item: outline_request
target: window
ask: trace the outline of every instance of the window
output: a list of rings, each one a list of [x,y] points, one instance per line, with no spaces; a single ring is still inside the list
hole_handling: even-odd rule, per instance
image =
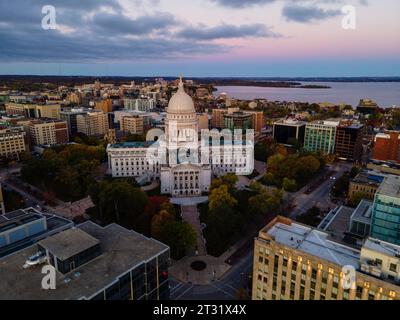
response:
[[[397,265],[392,263],[390,265],[390,271],[393,272],[397,272]]]

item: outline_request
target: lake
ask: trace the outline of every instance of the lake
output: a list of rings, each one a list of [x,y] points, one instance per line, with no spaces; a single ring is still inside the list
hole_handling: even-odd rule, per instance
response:
[[[374,100],[380,107],[390,107],[394,105],[400,106],[400,82],[365,82],[355,83],[333,82],[300,82],[304,85],[320,85],[332,87],[330,89],[315,89],[293,88],[277,88],[242,86],[217,86],[218,91],[214,92],[214,95],[218,95],[223,92],[227,93],[228,97],[245,100],[262,99],[266,99],[270,101],[295,101],[315,103],[325,102],[350,104],[354,107],[358,105],[360,99],[364,99],[368,98]]]

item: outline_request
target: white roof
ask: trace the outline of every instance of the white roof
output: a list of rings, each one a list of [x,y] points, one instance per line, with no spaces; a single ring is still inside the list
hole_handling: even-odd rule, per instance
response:
[[[397,255],[400,255],[400,246],[372,238],[368,237],[370,238],[367,238],[364,244],[363,248],[369,249],[373,251],[379,252],[386,255],[394,257]]]
[[[339,265],[351,265],[358,269],[360,255],[360,251],[335,242],[328,239],[328,234],[309,227],[294,223],[290,225],[281,223],[277,223],[266,232],[277,242],[320,258],[330,261]]]

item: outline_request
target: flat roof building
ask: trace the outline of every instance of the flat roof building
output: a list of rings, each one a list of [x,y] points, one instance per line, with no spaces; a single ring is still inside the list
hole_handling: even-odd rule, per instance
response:
[[[371,228],[372,212],[373,202],[363,199],[359,204],[352,214],[349,227],[349,231],[357,236],[364,238],[370,234]]]
[[[26,134],[23,127],[0,127],[0,159],[15,159],[19,160],[20,154],[26,150],[26,146],[25,141]]]
[[[291,119],[285,119],[278,121],[273,124],[273,136],[276,141],[281,144],[289,146],[293,146],[293,141],[298,141],[300,145],[303,145],[304,143],[305,130],[307,122],[303,121],[299,121]]]
[[[371,227],[371,236],[378,239],[396,244],[400,244],[400,176],[389,175],[384,180],[375,194]]]
[[[168,269],[169,265],[169,249],[166,245],[115,224],[104,227],[97,225],[92,222],[86,222],[78,226],[42,240],[36,245],[31,246],[12,255],[1,259],[0,278],[4,281],[0,281],[0,298],[10,300],[23,300],[27,299],[44,300],[146,300],[169,299]],[[44,290],[41,286],[43,275],[40,271],[44,264],[26,266],[27,259],[38,253],[44,256],[47,263],[55,269],[55,277],[56,288],[52,290]]]
[[[392,162],[400,164],[400,131],[390,131],[383,133],[379,133],[375,136],[374,149],[373,147],[372,159],[375,160],[388,162]]]
[[[351,161],[357,162],[361,162],[363,153],[363,145],[364,139],[366,132],[366,126],[362,124],[358,123],[354,123],[351,121],[342,121],[336,130],[335,145],[335,152],[338,158]]]
[[[42,239],[72,227],[74,222],[51,213],[45,213],[33,208],[27,208],[6,213],[0,217],[0,257],[6,256],[33,244]]]
[[[320,152],[325,155],[331,155],[335,153],[335,148],[336,130],[340,123],[340,120],[329,120],[319,121],[320,120],[309,123],[307,123],[305,131],[304,145],[304,149],[313,152]]]
[[[283,217],[277,217],[259,232],[259,236],[255,239],[253,269],[253,286],[252,299],[257,300],[391,300],[400,298],[399,278],[400,274],[400,259],[396,253],[399,247],[369,237],[360,250],[332,240],[328,233],[292,221]],[[347,279],[346,274],[353,273],[354,277]],[[372,264],[376,269],[369,268]]]
[[[109,123],[107,114],[100,111],[96,112],[97,111],[92,111],[85,114],[81,114],[77,115],[77,132],[83,133],[89,136],[104,136],[109,128]]]

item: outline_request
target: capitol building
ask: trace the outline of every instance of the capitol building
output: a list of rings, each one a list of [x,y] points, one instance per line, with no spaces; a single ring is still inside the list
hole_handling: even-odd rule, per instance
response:
[[[241,131],[233,133],[229,130],[224,130],[220,133],[216,130],[203,130],[199,133],[198,117],[196,113],[193,100],[185,91],[183,82],[181,77],[177,93],[173,95],[169,102],[165,122],[165,132],[157,135],[157,128],[149,131],[146,142],[130,142],[109,144],[107,148],[109,171],[113,177],[119,178],[126,177],[134,177],[140,183],[160,182],[161,193],[177,197],[198,196],[208,192],[210,187],[212,178],[221,176],[231,172],[240,175],[248,175],[253,172],[254,164],[254,134],[250,129],[245,138]]]

